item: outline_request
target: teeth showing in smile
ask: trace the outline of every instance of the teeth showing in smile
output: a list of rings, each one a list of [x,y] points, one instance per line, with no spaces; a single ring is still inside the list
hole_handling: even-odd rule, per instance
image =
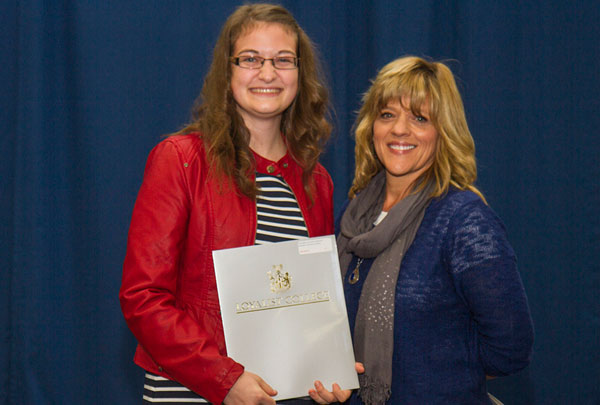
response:
[[[389,147],[394,150],[398,150],[402,151],[414,149],[417,146],[411,145],[402,145],[390,144]]]
[[[281,90],[274,88],[255,88],[251,90],[251,91],[255,93],[261,93],[266,94],[273,93],[277,93]]]

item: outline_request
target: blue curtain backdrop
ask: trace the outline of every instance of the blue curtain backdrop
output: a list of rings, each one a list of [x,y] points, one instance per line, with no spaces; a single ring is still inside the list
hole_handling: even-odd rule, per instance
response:
[[[239,3],[226,1],[81,1],[7,0],[0,7],[1,52],[0,77],[0,214],[0,404],[139,404],[143,372],[132,363],[135,341],[122,318],[117,298],[129,220],[148,152],[165,134],[178,129],[188,120],[190,108],[200,89],[221,24]],[[508,404],[600,404],[600,269],[599,119],[600,71],[599,32],[600,10],[597,0],[504,2],[370,1],[348,0],[344,1],[283,1],[316,43],[324,60],[335,107],[335,133],[323,161],[336,182],[336,210],[344,200],[353,172],[353,142],[349,135],[361,95],[380,66],[405,53],[449,60],[459,81],[477,150],[480,188],[505,222],[518,257],[536,328],[535,354],[531,366],[518,375],[490,382],[490,390]]]

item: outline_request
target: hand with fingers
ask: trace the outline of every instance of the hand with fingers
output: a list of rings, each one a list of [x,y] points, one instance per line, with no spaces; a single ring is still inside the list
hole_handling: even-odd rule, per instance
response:
[[[272,397],[278,394],[277,392],[259,376],[250,372],[244,371],[230,390],[223,402],[224,405],[275,405],[276,401]]]
[[[320,381],[314,381],[315,388],[309,390],[309,396],[316,402],[320,404],[329,404],[335,402],[345,402],[350,396],[353,390],[342,390],[340,386],[336,382],[332,386],[332,390],[330,391],[327,390]],[[358,374],[364,373],[364,365],[358,362],[354,364]]]

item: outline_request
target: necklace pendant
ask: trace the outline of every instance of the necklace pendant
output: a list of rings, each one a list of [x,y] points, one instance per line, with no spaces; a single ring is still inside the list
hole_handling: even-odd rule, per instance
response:
[[[363,260],[364,259],[360,258],[357,261],[356,267],[350,275],[349,279],[348,280],[351,285],[355,284],[359,281],[360,275],[359,269],[361,264],[362,264]]]
[[[359,279],[359,267],[357,266],[353,271],[350,276],[349,279],[349,283],[351,284],[355,284]]]

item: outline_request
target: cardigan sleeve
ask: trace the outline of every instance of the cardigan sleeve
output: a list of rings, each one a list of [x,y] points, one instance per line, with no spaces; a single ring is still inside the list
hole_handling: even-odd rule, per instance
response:
[[[480,361],[486,374],[492,376],[503,376],[517,372],[528,365],[531,358],[533,342],[533,325],[523,284],[517,268],[516,256],[507,239],[504,227],[493,211],[479,199],[460,206],[453,216],[449,225],[449,236],[447,245],[449,262],[457,293],[470,310],[476,326],[477,333],[476,337]]]
[[[167,139],[154,148],[148,159],[142,184],[133,211],[120,293],[121,307],[128,325],[140,344],[156,363],[160,371],[215,403],[220,403],[243,371],[243,367],[228,357],[221,354],[214,338],[215,327],[213,318],[200,314],[193,318],[175,297],[181,254],[185,242],[191,202],[190,190],[185,171],[188,164],[177,145]]]

